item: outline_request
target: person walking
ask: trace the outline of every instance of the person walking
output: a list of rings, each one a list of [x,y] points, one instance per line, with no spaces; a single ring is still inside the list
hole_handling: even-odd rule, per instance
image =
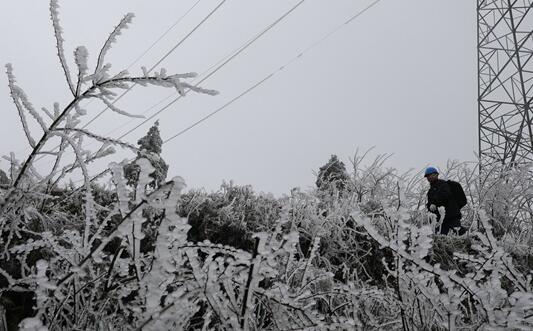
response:
[[[448,182],[444,180],[439,179],[439,171],[434,167],[428,167],[425,171],[424,175],[430,185],[430,187],[427,193],[427,208],[430,212],[435,214],[440,221],[441,216],[438,209],[440,207],[444,207],[445,213],[439,234],[446,235],[451,231],[455,231],[461,235],[465,232],[461,225],[461,214],[460,209],[453,195],[452,191]]]

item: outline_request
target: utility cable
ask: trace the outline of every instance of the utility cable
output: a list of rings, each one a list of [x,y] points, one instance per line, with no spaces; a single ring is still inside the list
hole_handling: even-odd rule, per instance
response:
[[[268,80],[275,75],[275,72],[268,75],[264,78],[247,89],[236,97],[214,111],[210,113],[196,122],[169,138],[163,141],[163,145],[164,144],[174,139],[184,133],[190,130],[203,122],[213,116],[217,113],[225,109],[236,101],[255,89],[260,86]]]
[[[370,9],[382,0],[375,0],[375,1],[351,17],[346,21],[329,32],[325,36],[311,44],[298,54],[276,70],[266,76],[262,79],[228,102],[191,125],[172,136],[163,141],[163,144],[169,142],[200,124],[226,108],[238,100],[262,85],[267,81],[278,73],[286,69],[287,67],[303,57],[307,53],[328,39],[333,35]]]
[[[275,21],[268,26],[260,33],[255,37],[253,38],[235,53],[222,63],[215,69],[205,77],[194,85],[197,86],[205,81],[211,77],[230,62],[264,35],[281,22],[287,17],[295,10],[307,0],[301,0]],[[123,138],[139,128],[161,113],[169,108],[182,97],[178,96],[158,111],[147,118],[140,123],[117,138],[119,140]]]
[[[217,67],[205,77],[194,85],[197,86],[214,75],[217,72],[230,62],[259,39],[282,21],[307,0],[301,0],[297,3],[281,16],[255,36],[249,40],[242,46],[238,48],[206,70],[207,73],[212,67]],[[167,105],[138,125],[117,138],[119,140],[134,131],[157,115],[164,111],[181,98],[181,96],[178,96]],[[235,98],[224,106],[219,111],[226,107],[255,88],[271,77],[267,77],[267,78],[251,87],[240,95],[241,96]],[[153,108],[157,105],[174,95],[170,95],[151,107],[146,111],[144,113]],[[192,125],[194,126],[200,123],[194,124]],[[101,173],[98,177],[99,177],[103,174]],[[74,182],[79,182],[80,180]]]
[[[128,66],[126,70],[129,70],[137,63],[151,50],[172,30],[199,4],[202,0],[198,0],[180,17],[159,37],[141,54]]]
[[[211,72],[214,68],[218,66],[223,62],[229,59],[227,58],[234,57],[234,53],[240,52],[251,40],[255,38],[255,36],[248,40],[242,45],[227,54],[218,61],[205,70],[200,73],[197,79],[193,81],[193,84],[198,85],[198,78],[203,77],[208,73],[211,75],[215,72]],[[151,106],[139,114],[143,115],[149,112],[171,98],[177,96],[177,92],[168,95],[164,98]],[[118,130],[136,121],[136,119],[130,119],[122,124],[107,132],[103,136],[108,136],[114,133]],[[188,89],[185,90],[188,91]]]
[[[297,4],[292,7],[280,17],[270,24],[254,37],[225,57],[220,60],[205,71],[204,74],[214,67],[217,67],[195,85],[197,86],[212,76],[235,58],[283,20],[297,8],[305,2],[305,0],[300,0]],[[178,96],[172,101],[157,112],[145,120],[141,123],[122,135],[116,139],[121,139],[141,126],[168,108],[182,97]],[[160,101],[143,112],[143,114],[149,111],[176,94],[171,94]],[[134,86],[132,86],[122,94],[119,98],[129,91]],[[122,124],[122,125],[112,130],[111,133],[121,127],[126,124]],[[210,15],[226,1],[224,0],[219,5]],[[97,116],[102,114],[107,108],[97,115]],[[82,129],[91,123],[89,121]],[[115,102],[119,100],[116,98]],[[95,120],[94,117],[91,122]],[[157,64],[152,67],[153,69]]]
[[[351,23],[363,14],[381,1],[382,0],[375,0],[366,7],[352,16],[346,21],[329,32],[323,37],[311,44],[297,55],[286,62],[286,63],[251,86],[234,98],[223,105],[189,126],[163,141],[163,145],[171,141],[192,129],[225,109],[240,99],[265,83],[278,73],[284,70],[289,66],[304,56],[304,55],[312,50],[328,39],[343,28]],[[110,170],[108,169],[101,172],[98,176],[98,178]],[[82,179],[74,182],[76,183],[82,181]]]

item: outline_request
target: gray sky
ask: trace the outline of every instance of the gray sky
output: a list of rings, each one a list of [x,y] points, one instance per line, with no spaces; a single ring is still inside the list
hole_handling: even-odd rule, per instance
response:
[[[357,19],[258,88],[215,116],[164,146],[162,155],[170,165],[169,175],[182,175],[189,186],[216,190],[224,179],[240,184],[251,184],[256,190],[281,194],[296,186],[305,188],[314,184],[313,172],[326,162],[331,154],[337,154],[346,164],[357,148],[366,149],[375,146],[376,153],[395,153],[387,165],[404,170],[423,167],[428,164],[444,165],[448,159],[472,160],[477,147],[476,15],[474,2],[461,0],[436,1],[420,0],[383,0]],[[332,1],[307,0],[293,14],[201,86],[221,91],[217,97],[191,94],[158,116],[163,139],[173,135],[230,100],[273,71],[370,3],[371,1],[338,0]],[[92,64],[109,33],[126,12],[136,13],[133,25],[119,39],[107,56],[116,73],[127,67],[197,1],[191,0],[67,1],[63,0],[60,11],[68,58],[78,44],[87,46]],[[37,108],[50,107],[56,100],[63,106],[69,102],[69,92],[57,60],[47,1],[3,1],[0,16],[0,62],[13,64],[18,81]],[[194,34],[161,64],[170,72],[202,72],[259,32],[297,2],[276,0],[264,1],[229,0]],[[15,108],[12,104],[4,75],[0,90],[2,156],[13,150],[20,159],[29,150]],[[220,1],[202,0],[195,9],[132,68],[131,73],[140,74],[140,66],[150,67],[214,8]],[[132,113],[141,113],[171,94],[171,89],[136,88],[116,105]],[[102,135],[121,126],[110,135],[115,137],[141,122],[108,112],[88,128]],[[149,125],[145,125],[124,139],[133,143],[148,130]],[[87,107],[88,118],[104,109],[101,104],[94,102]],[[123,152],[118,159],[131,156]]]

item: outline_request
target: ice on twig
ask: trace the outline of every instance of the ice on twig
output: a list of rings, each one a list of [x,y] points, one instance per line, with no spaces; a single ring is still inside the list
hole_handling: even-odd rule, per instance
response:
[[[122,30],[127,29],[133,18],[135,14],[131,13],[127,13],[122,19],[112,32],[104,44],[102,48],[98,57],[97,64],[95,72],[96,73],[102,68],[105,56],[118,36],[121,35]]]
[[[65,75],[69,88],[74,95],[75,93],[75,89],[67,63],[64,50],[64,40],[62,36],[62,28],[60,24],[59,15],[58,11],[59,7],[58,0],[50,0],[50,10],[51,18],[54,30],[54,33],[56,41],[56,45],[58,53],[59,60]]]

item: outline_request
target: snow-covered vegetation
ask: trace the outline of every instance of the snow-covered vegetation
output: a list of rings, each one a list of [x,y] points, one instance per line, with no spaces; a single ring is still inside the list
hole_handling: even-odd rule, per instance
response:
[[[187,92],[216,93],[184,82],[194,74],[167,75],[164,71],[135,77],[124,71],[114,74],[104,57],[134,15],[126,15],[105,42],[93,72],[89,74],[88,51],[82,46],[74,51],[78,74],[73,76],[67,66],[56,0],[51,0],[51,13],[60,61],[73,99],[67,106],[54,105],[54,111],[37,110],[15,80],[13,67],[7,64],[7,75],[13,100],[32,151],[21,162],[13,153],[7,158],[12,166],[0,180],[0,284],[2,325],[25,330],[359,330],[410,330],[533,329],[532,253],[533,231],[533,181],[528,166],[496,167],[479,171],[475,165],[451,162],[441,175],[461,182],[470,200],[463,210],[463,225],[470,231],[462,236],[442,236],[434,234],[440,222],[425,211],[427,185],[420,173],[401,173],[386,166],[387,156],[381,155],[370,161],[365,153],[355,155],[348,170],[335,156],[318,171],[316,189],[304,192],[296,188],[281,198],[255,193],[251,187],[224,183],[219,192],[185,191],[185,181],[179,177],[166,180],[168,166],[160,156],[162,145],[157,124],[138,142],[138,146],[100,136],[78,127],[86,113],[79,103],[87,98],[100,100],[112,110],[127,116],[131,115],[113,105],[117,90],[129,89],[134,83],[176,88],[183,95]],[[118,162],[111,159],[116,147],[135,151],[135,160]],[[44,174],[34,166],[39,157],[52,158],[52,168]],[[109,158],[109,172],[94,173],[93,160]],[[36,140],[29,124],[30,119],[39,125],[41,138]],[[101,142],[101,148],[89,151],[87,141]],[[67,180],[75,174],[82,175],[79,184]],[[67,153],[73,153],[74,161],[70,162]]]

